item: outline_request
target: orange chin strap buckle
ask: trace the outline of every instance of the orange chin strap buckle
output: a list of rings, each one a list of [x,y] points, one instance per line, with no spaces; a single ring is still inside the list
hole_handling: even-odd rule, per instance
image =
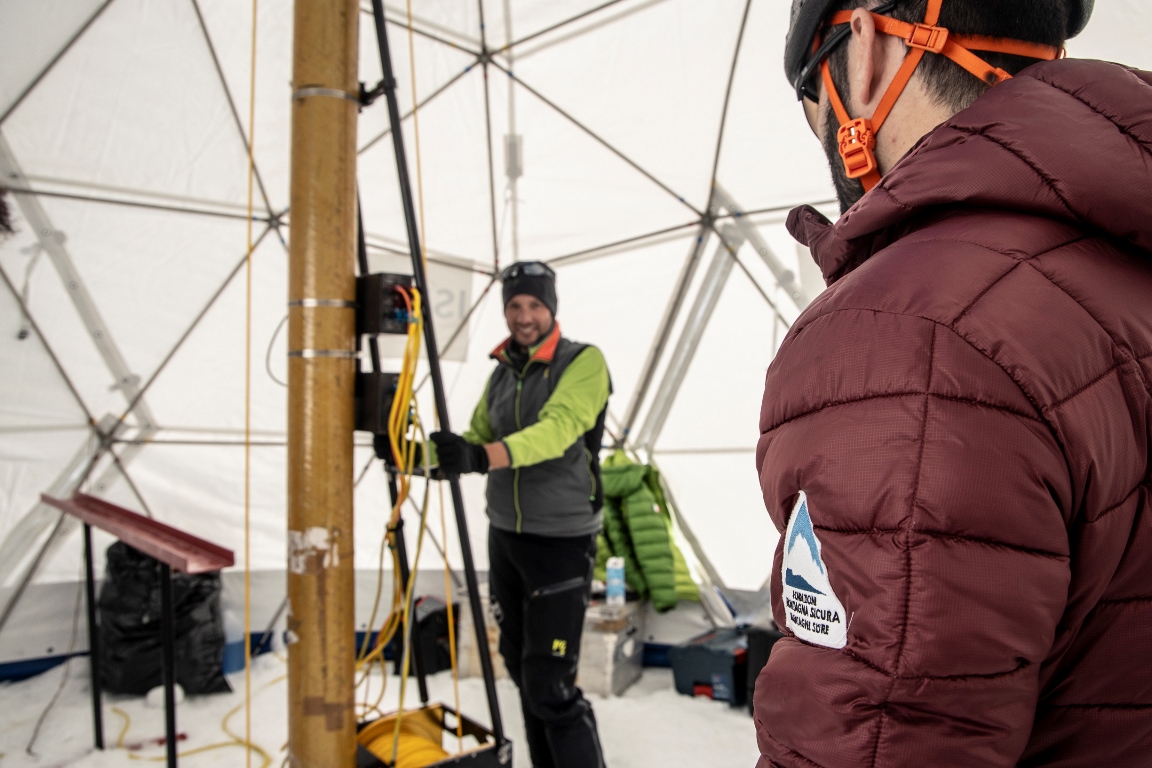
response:
[[[821,66],[823,82],[840,127],[837,133],[838,150],[848,178],[853,179],[859,178],[867,192],[880,181],[879,166],[874,152],[876,145],[876,135],[879,125],[866,118],[853,119],[848,114],[838,94],[831,77],[829,64],[826,58]],[[878,116],[882,119],[879,108],[873,118]]]
[[[908,47],[925,49],[926,51],[939,54],[944,50],[948,37],[948,30],[941,27],[924,24],[914,24],[910,33],[904,38]]]
[[[837,135],[838,147],[848,178],[860,178],[866,192],[879,182],[880,174],[874,151],[879,130],[912,76],[924,54],[929,52],[944,55],[987,84],[994,85],[1011,78],[1011,74],[989,64],[971,50],[991,51],[1045,60],[1059,58],[1061,49],[1037,43],[976,35],[956,35],[937,25],[943,0],[929,0],[923,23],[915,24],[872,13],[877,32],[902,38],[910,49],[870,119],[850,117],[839,96],[832,80],[827,57],[821,64],[822,78],[832,106],[840,125]],[[828,26],[850,23],[854,11],[839,11],[829,18]]]
[[[844,164],[847,177],[853,179],[865,177],[873,173],[878,173],[878,165],[874,154],[875,142],[875,134],[869,120],[860,118],[841,125],[838,131],[837,138],[839,153]]]

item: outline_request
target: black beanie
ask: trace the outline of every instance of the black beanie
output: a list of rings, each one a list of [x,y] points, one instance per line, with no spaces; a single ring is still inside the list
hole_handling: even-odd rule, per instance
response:
[[[514,296],[522,294],[530,295],[540,300],[550,311],[554,319],[557,313],[558,302],[554,279],[547,275],[532,275],[520,274],[515,277],[509,278],[504,281],[502,291],[505,308]]]

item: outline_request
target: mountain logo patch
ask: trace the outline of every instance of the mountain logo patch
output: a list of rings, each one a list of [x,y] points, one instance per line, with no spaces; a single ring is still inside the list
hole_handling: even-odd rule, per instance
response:
[[[785,535],[782,574],[782,590],[787,626],[800,640],[824,647],[839,649],[845,647],[847,640],[847,621],[843,606],[831,587],[827,568],[821,557],[821,545],[812,524],[806,493],[802,490],[793,509]]]

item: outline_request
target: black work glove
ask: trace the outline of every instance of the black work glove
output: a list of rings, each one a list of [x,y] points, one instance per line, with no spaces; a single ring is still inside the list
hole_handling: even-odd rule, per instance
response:
[[[488,472],[488,460],[487,453],[483,445],[476,445],[469,442],[462,437],[452,432],[433,432],[429,437],[436,446],[441,471],[450,474],[483,473]]]

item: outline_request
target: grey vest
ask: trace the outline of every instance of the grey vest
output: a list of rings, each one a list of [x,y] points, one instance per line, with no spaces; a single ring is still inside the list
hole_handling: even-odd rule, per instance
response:
[[[525,467],[489,471],[487,487],[487,512],[492,526],[507,531],[549,536],[568,537],[592,534],[600,530],[602,493],[600,488],[598,452],[603,431],[604,411],[595,428],[569,446],[561,457]],[[510,363],[500,360],[488,386],[487,404],[491,428],[497,440],[536,423],[540,412],[567,366],[586,346],[561,337],[551,361],[530,360],[522,371],[516,371]]]

